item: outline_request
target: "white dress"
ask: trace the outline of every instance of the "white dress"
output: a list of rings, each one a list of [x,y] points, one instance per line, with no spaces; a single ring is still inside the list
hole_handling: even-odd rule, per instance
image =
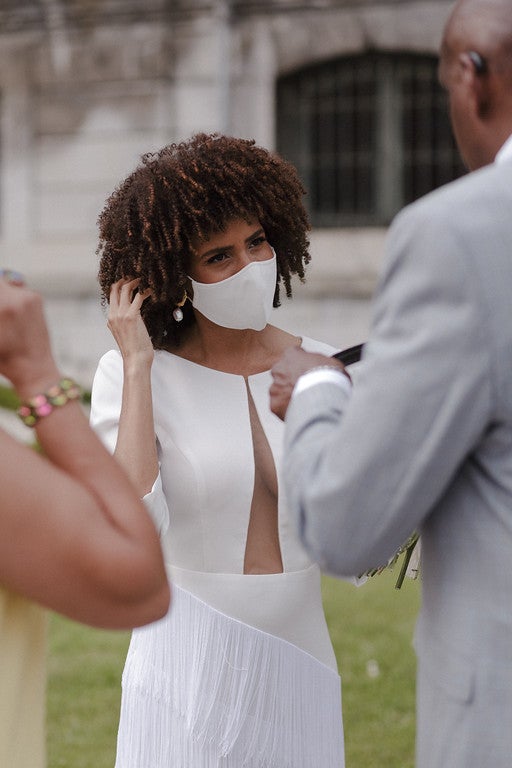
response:
[[[161,473],[145,501],[159,529],[173,591],[171,609],[164,619],[133,632],[124,672],[116,768],[340,768],[344,765],[340,678],[322,607],[319,569],[306,555],[292,530],[279,482],[278,529],[283,573],[252,575],[243,574],[245,550],[254,484],[254,451],[250,420],[248,389],[273,456],[279,481],[284,424],[269,411],[270,372],[262,372],[247,378],[212,370],[164,351],[156,351],[152,375],[155,426]],[[102,357],[93,384],[91,423],[112,451],[115,445],[122,393],[122,357],[113,349]],[[302,348],[332,355],[332,347],[304,338]]]

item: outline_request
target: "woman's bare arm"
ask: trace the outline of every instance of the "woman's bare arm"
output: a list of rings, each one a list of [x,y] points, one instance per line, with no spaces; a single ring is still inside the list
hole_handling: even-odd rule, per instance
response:
[[[70,617],[96,626],[118,628],[135,626],[155,620],[166,613],[169,602],[169,589],[156,530],[136,492],[118,463],[106,450],[90,428],[79,404],[71,401],[37,422],[36,431],[44,456],[21,444],[0,430],[0,583],[7,587]],[[11,380],[20,397],[25,400],[55,384],[61,377],[51,353],[40,297],[24,288],[10,286],[0,279],[0,372]]]
[[[158,473],[158,462],[152,404],[151,371],[154,355],[152,344],[140,313],[141,305],[149,293],[138,293],[136,289],[140,280],[122,280],[111,287],[108,326],[117,343],[123,359],[123,392],[118,434],[115,454],[142,497],[150,492]]]

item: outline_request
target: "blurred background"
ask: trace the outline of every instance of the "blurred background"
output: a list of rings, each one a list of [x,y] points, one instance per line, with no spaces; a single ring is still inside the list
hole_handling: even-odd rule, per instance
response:
[[[296,299],[284,302],[275,322],[296,332],[315,336],[341,347],[363,340],[369,324],[369,300],[378,276],[387,226],[400,207],[463,172],[450,132],[444,96],[437,82],[437,51],[450,0],[69,0],[0,0],[0,265],[24,271],[30,284],[45,293],[54,344],[63,370],[89,388],[99,355],[112,346],[100,305],[96,282],[97,217],[112,189],[135,167],[141,154],[200,131],[217,131],[253,139],[295,163],[308,191],[307,202],[313,226],[311,241],[312,259],[306,286],[296,285]]]
[[[275,324],[343,347],[365,340],[370,322],[370,300],[381,265],[387,228],[394,214],[405,204],[463,173],[448,123],[445,98],[437,82],[437,50],[452,0],[47,0],[0,0],[0,265],[24,271],[31,286],[43,291],[54,345],[62,370],[89,388],[99,356],[114,345],[107,330],[96,284],[97,217],[109,194],[145,153],[200,131],[217,131],[252,139],[294,162],[308,191],[307,203],[313,227],[307,284],[294,286],[294,299],[276,310]],[[411,582],[397,594],[391,577],[382,576],[361,590],[330,580],[324,581],[326,611],[343,678],[348,767],[353,768],[412,768],[414,747],[414,656],[410,641],[419,598],[419,585]],[[49,702],[49,768],[106,768],[113,764],[121,671],[128,635],[92,631],[54,616],[51,634]],[[11,411],[0,408],[0,421],[29,440],[32,436]]]

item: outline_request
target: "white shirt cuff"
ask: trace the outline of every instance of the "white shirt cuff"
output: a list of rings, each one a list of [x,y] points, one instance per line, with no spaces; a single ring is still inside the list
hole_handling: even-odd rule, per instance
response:
[[[348,394],[350,394],[352,386],[348,377],[340,370],[331,366],[323,366],[314,368],[299,377],[293,390],[292,397],[299,394],[305,390],[320,383],[332,383],[339,387]]]

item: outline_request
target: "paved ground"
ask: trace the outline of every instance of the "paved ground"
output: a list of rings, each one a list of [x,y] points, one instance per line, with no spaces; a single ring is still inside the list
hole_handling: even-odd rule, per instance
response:
[[[106,325],[104,316],[96,301],[89,299],[61,300],[47,301],[46,312],[56,356],[63,373],[74,377],[86,388],[90,387],[98,359],[107,350],[115,346]],[[306,335],[331,344],[341,349],[366,340],[370,318],[370,303],[367,299],[331,298],[306,299],[301,297],[290,300],[283,299],[282,307],[276,310],[271,322],[298,335]],[[0,425],[22,440],[31,440],[32,433],[15,416],[0,409]]]

